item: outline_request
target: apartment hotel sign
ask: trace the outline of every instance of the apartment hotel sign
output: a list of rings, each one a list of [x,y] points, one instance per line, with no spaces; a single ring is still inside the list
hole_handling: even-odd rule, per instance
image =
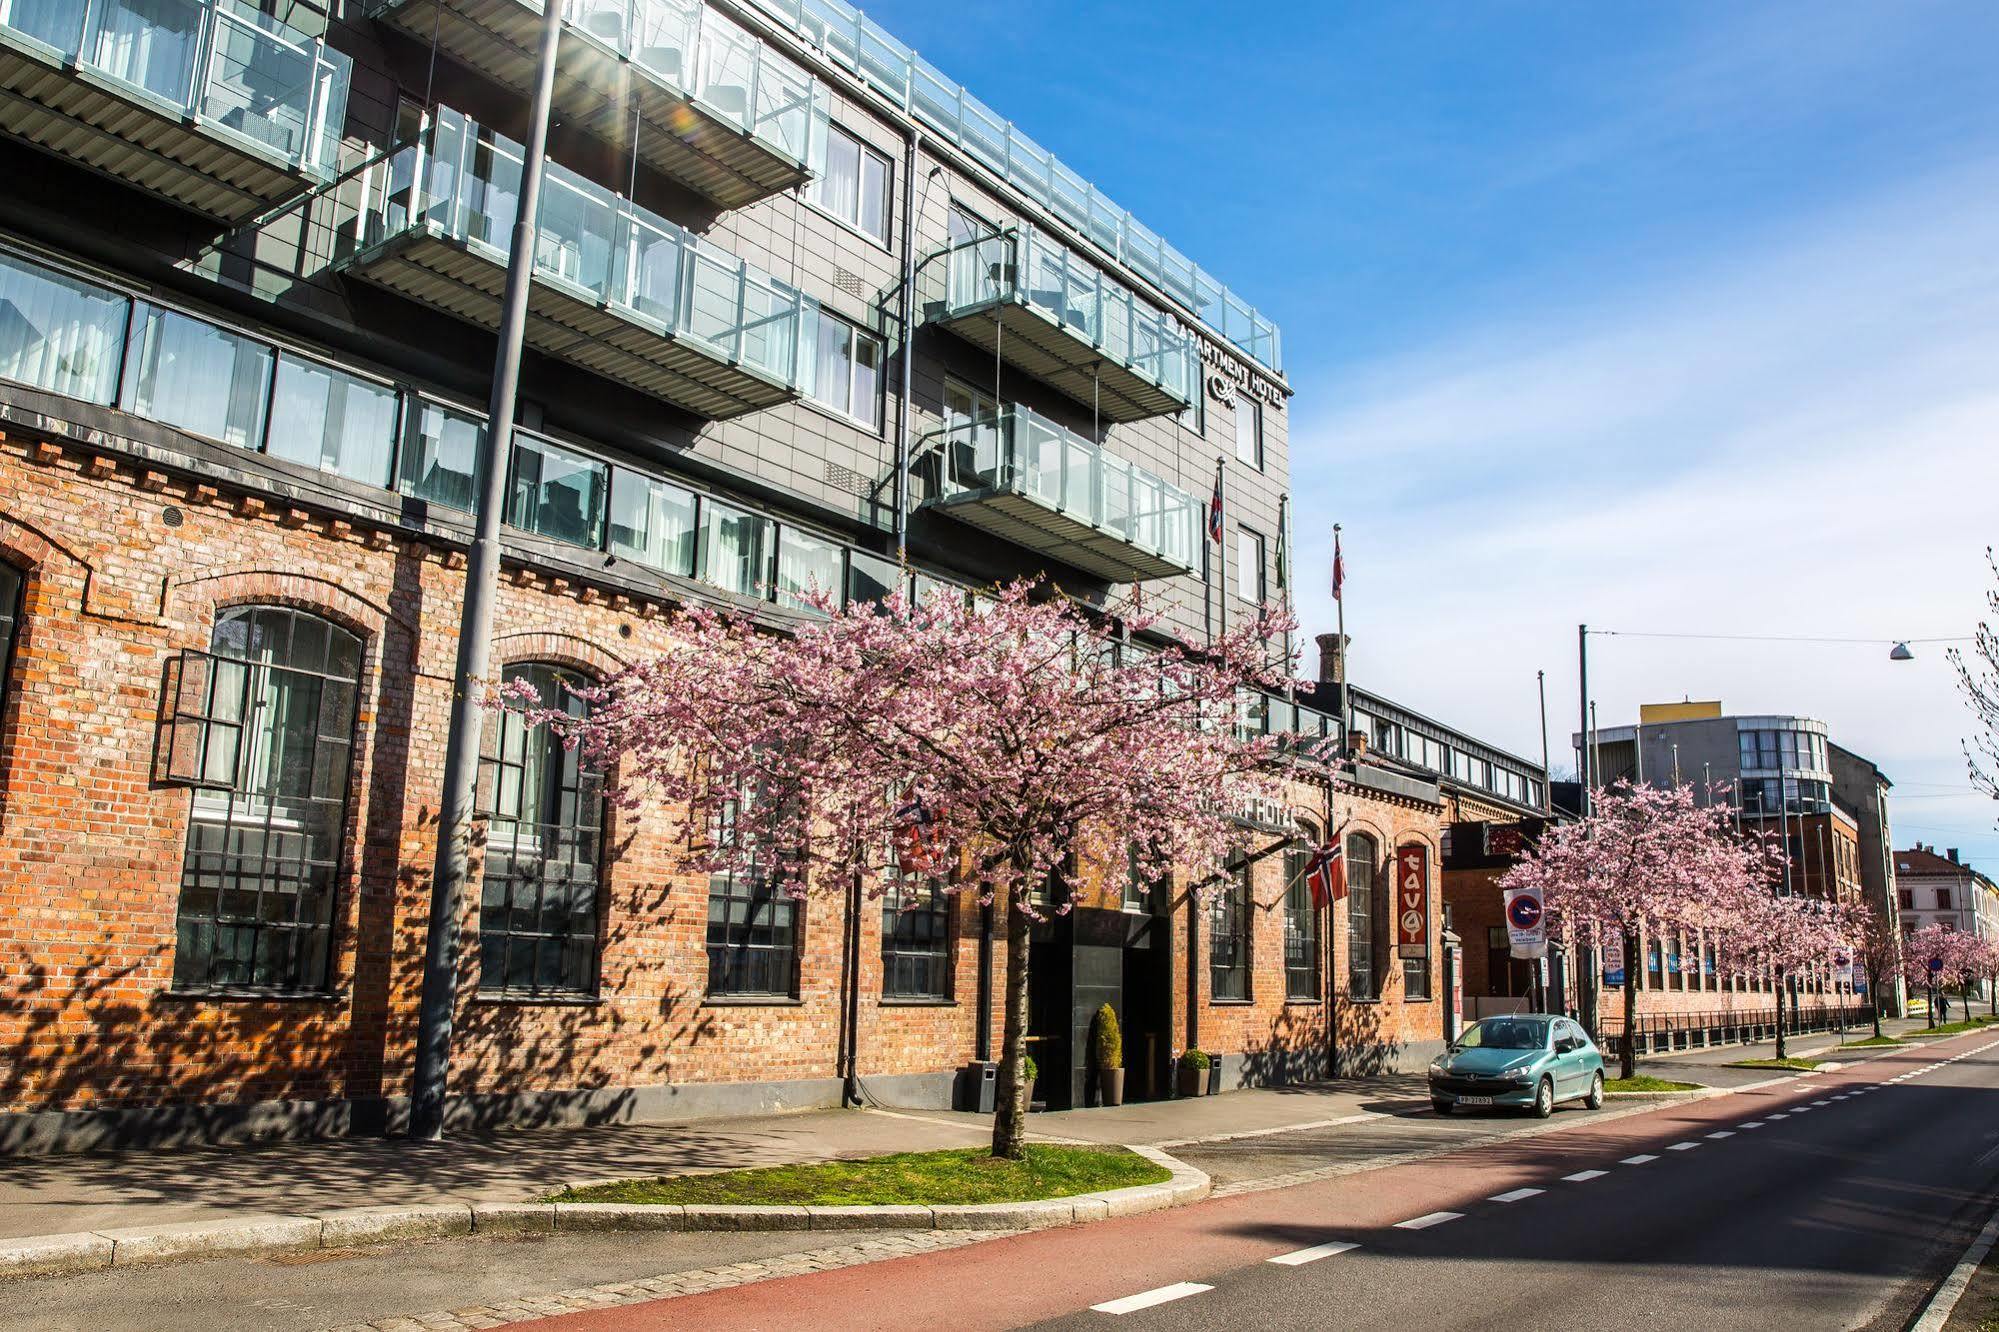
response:
[[[1200,350],[1208,396],[1220,401],[1231,402],[1241,394],[1255,399],[1272,409],[1282,411],[1285,405],[1285,395],[1276,385],[1255,374],[1240,362],[1213,347],[1204,344]]]

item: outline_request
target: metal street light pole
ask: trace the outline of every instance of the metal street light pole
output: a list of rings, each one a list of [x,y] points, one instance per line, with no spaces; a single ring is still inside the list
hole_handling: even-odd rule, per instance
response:
[[[438,824],[411,1104],[410,1137],[431,1140],[441,1139],[457,984],[456,974],[484,703],[481,694],[489,669],[500,554],[499,528],[516,403],[535,246],[538,200],[542,181],[564,0],[545,0],[538,55],[537,76],[505,286],[486,425],[478,450],[479,493],[474,536],[469,548]]]

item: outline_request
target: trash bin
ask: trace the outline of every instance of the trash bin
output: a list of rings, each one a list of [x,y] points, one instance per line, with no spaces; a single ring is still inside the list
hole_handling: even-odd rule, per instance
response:
[[[973,1061],[960,1070],[958,1105],[960,1109],[985,1114],[995,1113],[998,1063],[989,1061]]]

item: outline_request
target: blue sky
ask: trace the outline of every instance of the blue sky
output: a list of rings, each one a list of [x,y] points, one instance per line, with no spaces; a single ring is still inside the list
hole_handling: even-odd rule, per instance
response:
[[[1988,3],[1478,3],[1435,5],[879,0],[869,12],[1279,322],[1285,331],[1303,616],[1308,632],[1332,627],[1323,580],[1331,522],[1345,525],[1356,676],[1387,694],[1526,754],[1539,753],[1535,670],[1546,669],[1558,767],[1576,716],[1575,628],[1873,638],[1966,635],[1983,609],[1984,548],[1999,536],[1999,106],[1991,90],[1999,8]],[[1959,745],[1967,724],[1939,644],[1890,669],[1884,645],[1782,645],[1618,638],[1596,644],[1591,679],[1605,724],[1629,721],[1641,701],[1717,696],[1733,711],[1814,714],[1896,780],[1897,839],[1955,846],[1999,869],[1993,805],[1969,792]]]

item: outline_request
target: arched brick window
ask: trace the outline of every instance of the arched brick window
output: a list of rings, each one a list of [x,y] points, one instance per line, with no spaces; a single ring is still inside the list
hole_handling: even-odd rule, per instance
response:
[[[594,996],[598,990],[603,801],[600,777],[547,726],[527,727],[517,712],[506,711],[484,728],[478,807],[488,815],[480,916],[480,993],[491,996],[532,998]],[[580,719],[588,705],[572,691],[588,683],[582,675],[560,666],[532,662],[508,667],[505,681],[532,684],[544,707],[559,708]]]
[[[1382,906],[1377,889],[1379,849],[1373,838],[1364,834],[1349,834],[1344,858],[1349,887],[1346,903],[1349,959],[1349,998],[1357,1000],[1373,1000],[1380,996],[1382,969],[1377,937]]]
[[[217,620],[210,651],[182,653],[174,695],[177,705],[169,738],[169,778],[195,787],[177,916],[174,986],[192,992],[298,993],[327,989],[336,891],[351,768],[362,645],[358,636],[318,616],[285,607],[249,606],[224,611]]]

